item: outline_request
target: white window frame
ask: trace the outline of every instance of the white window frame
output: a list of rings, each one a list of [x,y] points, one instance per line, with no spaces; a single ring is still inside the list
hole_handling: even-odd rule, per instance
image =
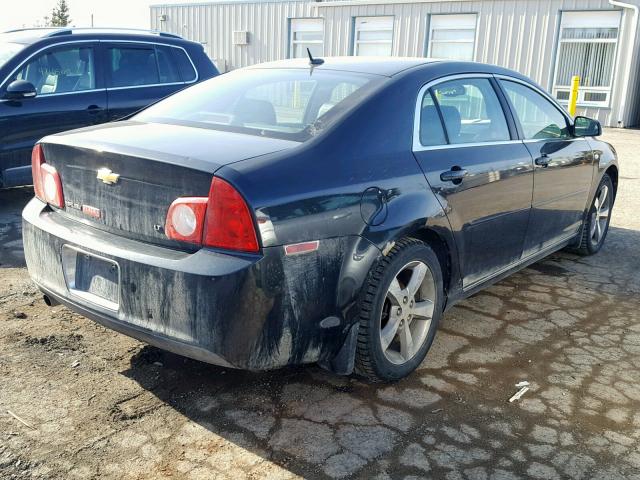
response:
[[[355,56],[359,56],[359,46],[368,44],[383,45],[389,45],[389,55],[393,55],[393,45],[395,29],[395,18],[392,16],[360,16],[354,18],[353,54]],[[358,40],[358,33],[361,31],[370,31],[373,30],[391,31],[391,40]]]
[[[290,18],[289,39],[289,58],[293,58],[296,44],[306,44],[321,45],[322,53],[324,57],[324,18],[314,18],[306,17],[304,18]],[[295,40],[294,37],[296,32],[322,32],[322,40]]]
[[[433,43],[452,43],[467,44],[472,43],[473,47],[473,51],[472,58],[468,61],[473,61],[476,57],[477,36],[478,32],[477,25],[479,16],[475,13],[465,13],[463,14],[431,14],[429,20],[429,26],[427,48],[427,57],[431,57]],[[473,29],[474,33],[472,41],[462,39],[456,40],[433,40],[433,31],[459,30],[461,29],[468,30]]]
[[[562,11],[556,53],[552,91],[554,99],[563,105],[568,105],[568,99],[557,99],[558,92],[570,93],[571,85],[557,85],[558,73],[560,63],[561,47],[563,43],[615,43],[614,55],[610,82],[609,86],[601,87],[584,87],[580,85],[578,93],[577,105],[587,107],[610,107],[615,74],[618,64],[618,55],[622,16],[621,10],[604,10],[600,11]],[[563,39],[563,32],[564,28],[614,28],[618,31],[615,39]],[[584,99],[587,93],[607,93],[604,101],[589,101]]]

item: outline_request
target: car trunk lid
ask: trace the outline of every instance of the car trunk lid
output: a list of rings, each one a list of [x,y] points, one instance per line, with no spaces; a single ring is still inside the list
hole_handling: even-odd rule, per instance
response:
[[[43,145],[46,162],[56,168],[61,177],[65,203],[64,213],[84,223],[130,238],[188,250],[195,247],[169,240],[164,233],[166,215],[170,205],[178,197],[207,196],[214,172],[223,165],[297,146],[295,142],[206,129],[162,124],[146,124],[134,122],[119,122],[97,128],[84,129],[44,138]]]

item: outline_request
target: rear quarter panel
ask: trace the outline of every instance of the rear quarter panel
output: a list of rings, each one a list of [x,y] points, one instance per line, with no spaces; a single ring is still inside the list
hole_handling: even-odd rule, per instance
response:
[[[594,157],[594,161],[595,175],[594,173],[587,204],[585,207],[585,213],[588,210],[595,195],[596,191],[605,172],[611,167],[615,167],[619,173],[619,165],[616,151],[612,145],[596,137],[588,137],[587,140],[591,147]]]

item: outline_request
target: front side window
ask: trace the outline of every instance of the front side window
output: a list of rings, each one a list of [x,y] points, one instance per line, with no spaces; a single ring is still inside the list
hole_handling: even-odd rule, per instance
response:
[[[358,56],[390,56],[392,53],[393,29],[393,17],[390,16],[386,17],[357,17],[355,20],[354,45],[354,53]]]
[[[87,91],[95,88],[95,75],[94,52],[92,47],[77,46],[50,50],[39,55],[21,68],[12,80],[24,80],[33,84],[39,96],[54,94]]]
[[[219,76],[178,93],[148,108],[134,118],[143,121],[187,125],[195,127],[216,129],[284,139],[304,140],[329,124],[352,105],[371,88],[383,81],[382,77],[338,71],[314,71],[311,75],[308,70],[266,69],[249,69],[236,71]]]
[[[532,89],[516,82],[500,80],[501,83],[515,111],[515,114],[522,128],[525,139],[561,139],[570,137],[565,116],[550,102],[541,95]]]
[[[180,62],[176,62],[172,47],[160,45],[125,45],[107,47],[107,79],[109,87],[129,87],[177,83],[182,82],[182,76],[180,72]]]
[[[323,19],[317,18],[310,18],[306,19],[291,19],[290,28],[290,58],[306,58],[308,48],[313,57],[320,57],[324,55],[324,48],[323,44],[324,34],[324,26]]]
[[[510,140],[510,135],[504,113],[495,91],[489,80],[485,78],[472,78],[447,81],[439,84],[431,89],[440,110],[450,144],[455,144],[500,141]]]
[[[580,77],[580,85],[578,103],[586,105],[608,105],[611,92],[620,20],[620,11],[603,11],[601,12],[563,12],[562,17],[554,85],[554,96],[561,101],[568,101],[569,97],[572,77],[576,75]]]
[[[443,15],[431,15],[429,29],[429,57],[465,61],[472,61],[474,57],[475,40],[477,19],[475,14],[465,14]]]

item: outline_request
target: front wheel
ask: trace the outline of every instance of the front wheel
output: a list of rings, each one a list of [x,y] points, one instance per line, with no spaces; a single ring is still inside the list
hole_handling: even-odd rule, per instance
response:
[[[581,255],[592,255],[598,252],[602,247],[608,232],[615,191],[610,176],[606,173],[601,180],[588,213],[584,221],[579,245],[571,249],[575,252]]]
[[[443,307],[443,284],[441,268],[437,257],[429,246],[416,239],[404,239],[397,242],[393,249],[372,268],[360,302],[360,321],[356,357],[356,372],[373,382],[398,380],[406,376],[418,367],[425,357],[434,338]]]

